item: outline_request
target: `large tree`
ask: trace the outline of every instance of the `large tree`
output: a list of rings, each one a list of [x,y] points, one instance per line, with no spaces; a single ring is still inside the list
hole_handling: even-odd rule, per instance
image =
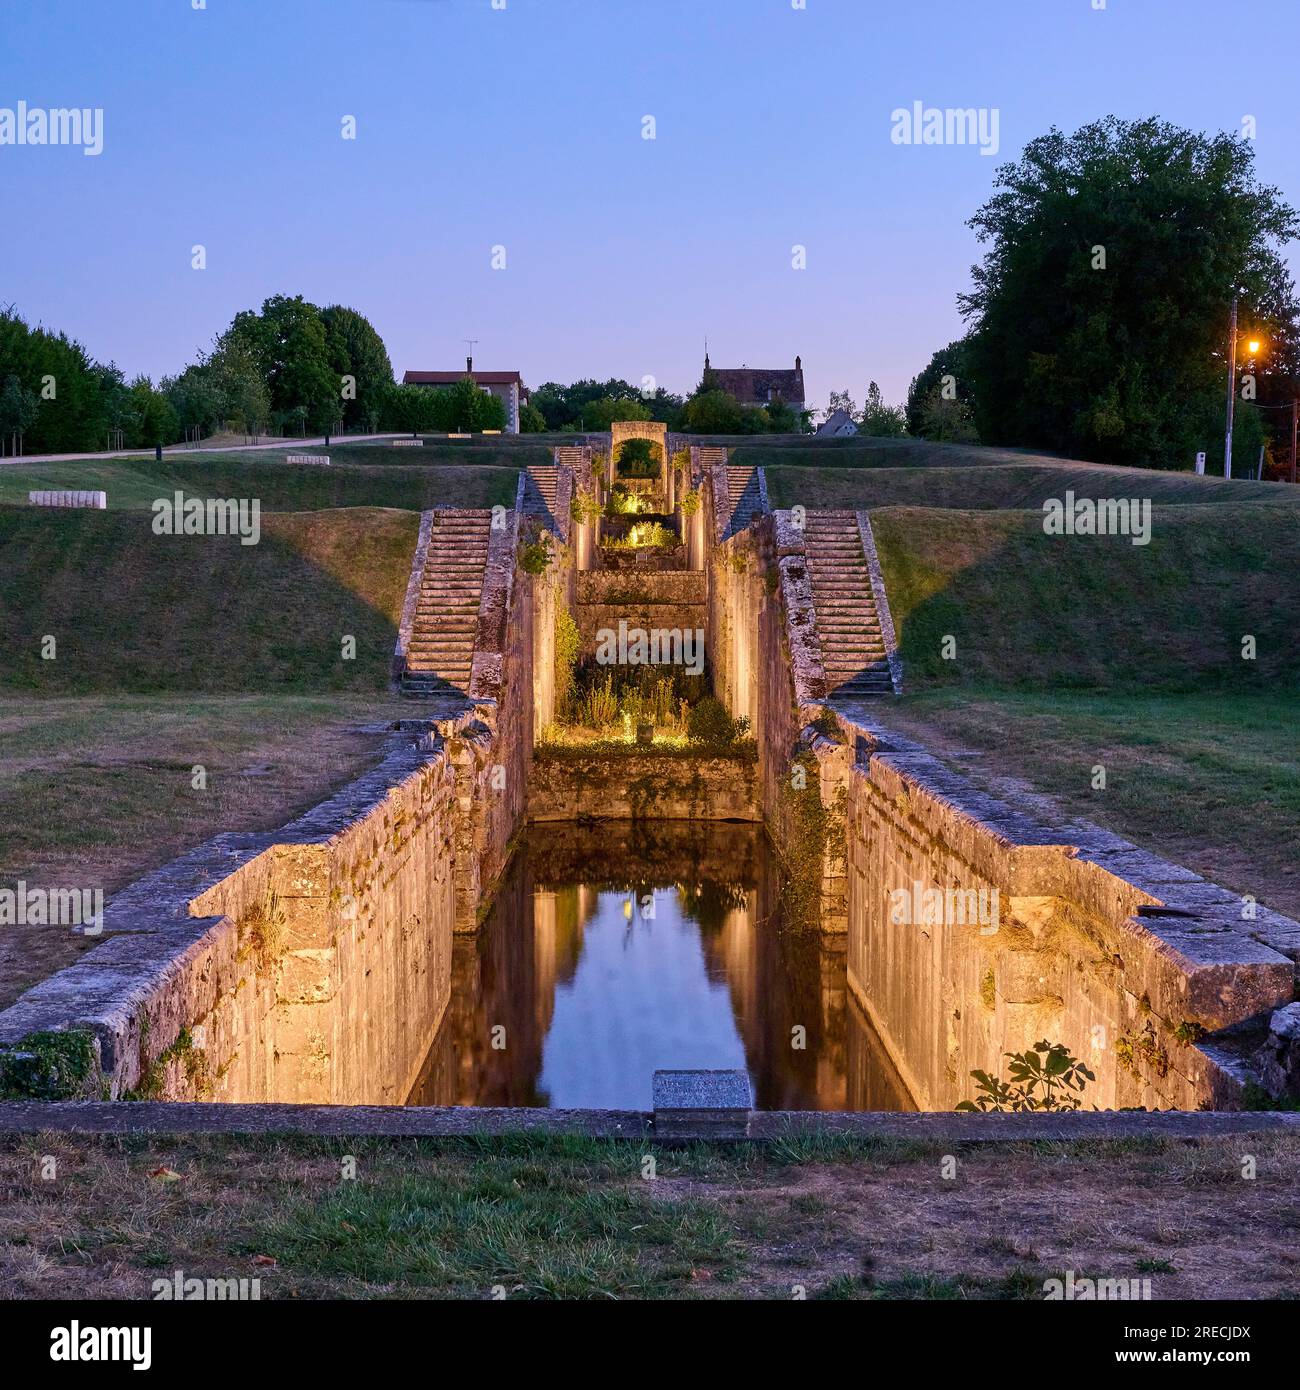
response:
[[[235,344],[249,352],[257,363],[270,396],[271,409],[283,424],[296,428],[328,429],[339,417],[343,403],[341,374],[332,366],[324,322],[318,309],[300,296],[275,295],[264,301],[260,312],[243,311],[234,318],[229,333]]]
[[[356,384],[354,397],[345,396],[341,402],[344,420],[348,426],[366,426],[378,414],[387,389],[394,381],[391,362],[384,343],[368,319],[355,310],[335,304],[320,311],[325,330],[330,363],[340,380],[350,375]]]
[[[1127,122],[1110,116],[1068,136],[1056,129],[1028,144],[1020,161],[998,170],[998,190],[970,222],[989,248],[960,307],[973,326],[968,354],[979,433],[985,442],[1036,446],[1103,461],[1186,468],[1196,450],[1213,446],[1215,420],[1221,435],[1228,317],[1234,286],[1240,289],[1241,326],[1270,340],[1296,317],[1295,290],[1276,249],[1300,231],[1300,220],[1276,190],[1256,181],[1252,147],[1231,135],[1200,135],[1154,119]],[[1259,429],[1255,411],[1243,410],[1242,432]]]

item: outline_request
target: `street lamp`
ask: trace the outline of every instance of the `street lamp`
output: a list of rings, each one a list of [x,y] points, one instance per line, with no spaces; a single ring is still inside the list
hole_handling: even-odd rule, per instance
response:
[[[1230,326],[1228,384],[1224,465],[1224,478],[1232,478],[1232,443],[1236,389],[1236,363],[1238,320],[1238,291],[1234,291],[1231,310]],[[1254,358],[1262,349],[1262,341],[1251,337],[1246,344],[1250,357]]]

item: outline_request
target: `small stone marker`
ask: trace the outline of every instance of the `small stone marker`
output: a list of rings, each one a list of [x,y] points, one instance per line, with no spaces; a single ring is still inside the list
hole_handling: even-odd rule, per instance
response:
[[[394,447],[422,447],[424,443],[423,439],[394,439],[392,443]]]
[[[449,439],[468,439],[472,437],[470,433],[464,432],[449,432],[446,437]]]
[[[653,1076],[654,1129],[657,1137],[745,1137],[748,1133],[752,1094],[748,1074],[743,1070],[656,1070]]]
[[[331,460],[329,455],[289,454],[286,457],[286,462],[292,464],[316,464],[328,466]]]
[[[29,491],[29,504],[37,506],[106,509],[106,491],[46,490]]]

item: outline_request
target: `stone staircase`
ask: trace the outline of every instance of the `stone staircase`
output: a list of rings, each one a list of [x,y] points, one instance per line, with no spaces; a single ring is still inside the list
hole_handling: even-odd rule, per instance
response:
[[[727,451],[709,443],[699,443],[691,446],[691,485],[696,486],[701,478],[707,477],[713,470],[713,466],[720,463],[723,467],[727,467]]]
[[[431,531],[401,685],[402,694],[416,698],[450,694],[468,695],[491,526],[491,511],[486,509],[451,509],[435,512],[435,523]]]
[[[590,471],[592,452],[590,446],[557,446],[554,450],[554,460],[556,465],[571,467],[578,478],[584,478]]]
[[[764,513],[759,480],[759,470],[753,467],[728,466],[726,471],[728,483],[729,501],[731,509],[727,527],[728,534],[733,534],[747,528],[754,518]]]
[[[807,513],[804,538],[817,632],[821,647],[829,697],[874,697],[894,694],[884,638],[873,595],[870,574],[855,511],[820,511]]]
[[[556,464],[528,466],[525,476],[522,506],[523,516],[535,518],[544,528],[561,535],[563,531],[557,512],[557,494],[559,478],[559,468]]]

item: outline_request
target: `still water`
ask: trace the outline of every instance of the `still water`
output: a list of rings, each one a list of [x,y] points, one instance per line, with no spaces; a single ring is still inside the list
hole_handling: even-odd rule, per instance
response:
[[[651,1109],[652,1072],[664,1068],[747,1068],[759,1109],[914,1109],[869,1024],[847,989],[843,940],[788,929],[783,921],[778,868],[763,830],[758,826],[604,822],[597,827],[558,825],[535,827],[515,857],[492,911],[478,934],[455,941],[451,1004],[409,1104]]]

